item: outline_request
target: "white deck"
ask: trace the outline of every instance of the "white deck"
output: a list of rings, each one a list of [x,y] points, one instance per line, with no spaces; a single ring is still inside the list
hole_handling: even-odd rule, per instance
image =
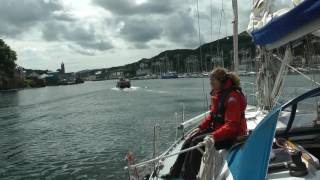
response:
[[[163,162],[164,166],[163,167],[159,172],[159,175],[157,176],[161,177],[161,176],[169,173],[170,172],[170,168],[172,167],[176,160],[178,156],[179,155],[176,155],[165,159]],[[167,151],[169,152],[166,154],[171,154],[179,152],[184,142],[184,140],[181,140],[177,145],[173,147],[171,151]],[[160,180],[162,179],[160,178],[156,178]]]
[[[289,171],[285,171],[271,174],[268,174],[267,179],[272,180],[278,179],[285,180],[319,180],[320,176],[320,171],[314,172],[314,174],[310,172],[310,171],[309,169],[309,174],[307,176],[301,177],[294,177],[290,176]]]
[[[306,179],[315,180],[319,180],[320,175],[320,171],[311,166],[307,164],[309,173],[307,176],[299,178],[290,176],[288,171],[284,171],[270,174],[268,174],[267,179],[271,179],[292,180],[301,180]],[[250,130],[254,129],[259,122],[266,116],[267,112],[261,112],[257,107],[253,106],[248,106],[245,113],[246,114],[248,129]],[[177,159],[177,155],[164,159],[163,162],[163,168],[159,171],[158,176],[154,178],[149,178],[152,180],[158,179],[161,180],[161,176],[169,173],[170,169],[176,160]],[[168,150],[167,149],[167,153],[164,155],[167,155],[179,152],[184,142],[184,140],[182,140],[178,142],[177,141],[175,146]],[[280,118],[285,118],[283,119],[289,118],[290,113],[288,112],[282,112]],[[277,128],[282,128],[287,127],[282,123],[278,121]],[[200,121],[201,119],[201,114],[199,117],[195,118],[194,117],[194,121]],[[223,168],[227,168],[226,164]],[[197,123],[193,122],[193,125]],[[183,178],[179,178],[177,179],[181,179]]]

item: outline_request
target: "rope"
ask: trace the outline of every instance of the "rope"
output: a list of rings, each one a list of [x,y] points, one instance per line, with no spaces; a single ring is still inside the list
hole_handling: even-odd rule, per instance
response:
[[[195,149],[197,149],[205,145],[205,143],[201,142],[197,145],[180,151],[179,152],[164,156],[158,156],[158,157],[147,161],[132,165],[127,166],[123,169],[129,169],[142,167],[154,162],[165,159],[166,158],[170,157],[184,153],[191,151]]]
[[[216,150],[214,146],[214,142],[213,141],[209,141],[207,145],[205,147],[205,153],[203,154],[202,161],[202,167],[200,171],[199,170],[199,175],[201,180],[210,180],[214,179],[214,173],[213,169],[216,167],[213,167],[215,161],[216,155]]]
[[[211,138],[207,137],[206,137],[204,141],[206,145],[205,148],[205,153],[203,154],[202,163],[201,168],[200,166],[199,176],[201,180],[215,180],[219,175],[220,174],[223,167],[224,160],[225,150],[216,150],[216,148],[214,146],[214,142]]]

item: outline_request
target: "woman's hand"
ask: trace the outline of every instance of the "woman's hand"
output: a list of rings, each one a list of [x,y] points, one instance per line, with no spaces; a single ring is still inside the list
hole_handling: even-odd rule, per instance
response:
[[[195,128],[195,129],[191,131],[191,132],[187,137],[187,139],[191,138],[200,132],[201,132],[201,129],[199,128]]]

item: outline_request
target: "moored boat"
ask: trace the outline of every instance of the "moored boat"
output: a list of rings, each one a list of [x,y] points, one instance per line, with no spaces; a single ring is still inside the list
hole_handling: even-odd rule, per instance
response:
[[[166,72],[168,73],[164,73],[161,75],[161,79],[174,79],[178,78],[178,74],[175,72]]]

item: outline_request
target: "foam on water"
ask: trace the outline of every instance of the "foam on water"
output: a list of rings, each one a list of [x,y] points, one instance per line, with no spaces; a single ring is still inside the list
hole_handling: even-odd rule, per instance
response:
[[[170,92],[166,91],[157,90],[153,90],[149,89],[151,90],[147,90],[145,91],[155,93],[162,94],[167,94]]]
[[[130,88],[126,88],[120,89],[122,88],[114,87],[110,88],[111,90],[118,91],[135,91],[139,89],[140,89],[140,87],[136,87],[132,86]]]

